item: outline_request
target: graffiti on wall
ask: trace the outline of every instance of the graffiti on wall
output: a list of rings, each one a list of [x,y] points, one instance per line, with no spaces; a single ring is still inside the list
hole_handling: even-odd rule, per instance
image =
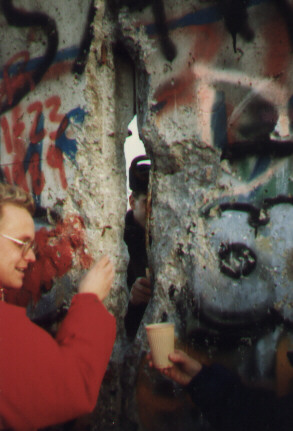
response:
[[[67,181],[64,164],[64,154],[74,163],[77,148],[77,144],[76,140],[68,137],[66,131],[71,122],[78,124],[83,122],[85,113],[80,107],[75,108],[65,114],[60,113],[61,100],[59,95],[53,95],[44,101],[44,103],[38,100],[28,105],[25,111],[25,113],[20,103],[7,114],[1,116],[0,123],[2,134],[2,147],[5,153],[5,159],[10,161],[2,163],[2,175],[6,181],[20,186],[26,190],[31,190],[37,203],[40,203],[40,196],[44,188],[46,180],[42,166],[45,162],[48,168],[58,171],[58,183],[63,190],[67,190]],[[31,116],[32,120],[28,123],[23,121],[24,114]],[[27,145],[27,135],[29,140],[29,145]],[[29,123],[29,131],[26,129]]]
[[[17,0],[0,1],[1,34],[0,39],[1,59],[0,70],[0,176],[2,181],[17,185],[33,194],[36,205],[36,219],[41,221],[42,227],[36,231],[36,242],[38,246],[38,259],[30,268],[26,275],[23,289],[19,292],[6,291],[7,300],[25,306],[32,300],[36,304],[41,294],[51,289],[55,279],[64,275],[74,266],[78,268],[88,268],[91,262],[91,258],[86,251],[85,227],[81,218],[69,216],[62,221],[58,219],[50,226],[46,217],[47,209],[52,210],[54,205],[63,201],[73,176],[73,170],[77,168],[76,157],[78,141],[77,133],[84,120],[86,113],[81,95],[84,87],[82,81],[93,33],[92,24],[95,12],[94,0],[88,0],[82,3],[78,1],[52,2],[46,5],[33,0],[26,2],[25,6]]]
[[[1,88],[1,105],[0,114],[8,110],[17,105],[26,94],[34,89],[37,84],[42,80],[45,74],[53,63],[57,54],[59,42],[58,30],[55,20],[43,12],[30,12],[14,6],[12,0],[1,1],[1,8],[9,26],[23,27],[31,29],[34,27],[41,27],[46,37],[47,47],[45,53],[41,58],[37,58],[29,64],[29,54],[26,50],[14,54],[4,66],[3,71],[3,80]],[[72,68],[72,72],[81,74],[84,70],[90,45],[93,35],[91,24],[95,14],[94,3],[92,0],[88,11],[87,24],[79,47],[76,48],[76,56]]]
[[[291,1],[250,0],[246,1],[191,1],[180,7],[164,0],[169,36],[176,46],[177,55],[169,66],[160,48],[159,35],[153,19],[150,15],[144,21],[140,14],[136,21],[138,29],[143,24],[152,48],[145,47],[150,58],[146,60],[146,69],[151,76],[152,96],[149,100],[148,120],[153,124],[152,133],[146,135],[146,142],[157,136],[149,145],[158,171],[158,217],[153,224],[156,251],[165,255],[163,260],[156,254],[158,298],[162,291],[169,293],[170,306],[161,298],[160,310],[153,303],[153,310],[157,318],[173,313],[172,306],[176,308],[176,320],[179,339],[195,354],[206,354],[206,362],[221,361],[235,370],[247,381],[275,388],[279,386],[278,365],[284,326],[290,327],[293,321],[292,264],[293,159],[292,74],[292,30],[293,10]],[[157,378],[155,384],[146,371],[140,378],[137,389],[143,411],[141,415],[146,429],[153,429],[150,420],[158,424],[158,429],[181,429],[175,423],[178,411],[172,417],[174,421],[167,426],[168,404],[163,405],[173,389],[163,391],[164,382]],[[158,159],[166,154],[178,159],[178,167],[167,174],[160,167]],[[159,409],[146,403],[145,394],[148,390],[154,397],[153,402]],[[215,173],[206,177],[199,174],[207,168]],[[192,419],[185,429],[195,429]]]
[[[78,83],[74,82],[75,76],[83,74],[93,34],[91,25],[95,12],[93,1],[88,2],[85,10],[84,29],[80,28],[79,41],[80,45],[72,45],[71,39],[60,41],[61,31],[56,20],[50,15],[50,11],[36,11],[36,5],[32,2],[30,11],[19,7],[15,1],[1,1],[1,10],[5,24],[0,31],[7,32],[20,28],[26,30],[26,38],[23,38],[23,48],[15,52],[6,49],[7,60],[0,67],[0,101],[1,177],[10,183],[14,183],[32,192],[38,205],[46,204],[42,199],[42,193],[46,187],[50,189],[51,197],[53,194],[52,189],[66,190],[70,174],[66,168],[66,159],[74,164],[77,147],[77,141],[74,135],[73,127],[84,122],[85,110],[78,102],[78,97],[72,98],[72,85],[77,87],[74,92],[78,95]],[[71,4],[67,3],[60,12],[66,13]],[[32,48],[41,43],[35,54]],[[79,20],[79,11],[77,7],[75,19]],[[62,81],[65,85],[64,89],[59,85]],[[10,40],[10,47],[14,46]],[[51,10],[55,10],[51,4]],[[40,56],[40,51],[44,51]]]
[[[253,301],[240,300],[245,284],[251,286],[249,292],[262,276],[265,287],[259,289],[259,296],[263,298],[270,297],[270,305],[278,309],[276,298],[284,287],[284,280],[277,276],[281,270],[279,265],[272,271],[273,252],[277,246],[272,232],[283,229],[289,238],[289,233],[276,218],[285,219],[285,213],[291,212],[293,187],[292,174],[293,132],[291,66],[292,33],[290,24],[293,18],[293,10],[287,1],[271,2],[264,0],[253,0],[246,2],[223,2],[222,6],[209,1],[202,5],[194,1],[184,15],[170,15],[167,22],[171,37],[176,41],[177,34],[186,45],[177,43],[181,57],[177,64],[175,59],[171,71],[160,76],[154,89],[154,97],[157,102],[150,107],[158,130],[164,137],[167,122],[180,118],[180,112],[190,106],[194,116],[194,133],[199,144],[217,150],[220,169],[215,191],[215,184],[207,185],[206,196],[199,211],[199,216],[206,235],[194,234],[193,241],[202,251],[202,256],[194,256],[194,288],[196,293],[202,292],[201,306],[210,301],[206,286],[213,281],[213,301],[206,306],[217,313],[249,310]],[[290,254],[291,245],[280,245],[283,234],[278,239],[278,247],[285,261]],[[150,22],[144,24],[150,39],[158,37],[154,24]],[[284,318],[293,320],[293,315],[288,304],[280,309]],[[163,64],[163,58],[157,50],[153,58],[155,65]],[[234,302],[227,299],[233,290]],[[226,299],[219,302],[219,291]],[[231,231],[235,233],[235,239],[231,239]],[[288,266],[286,274],[292,273]],[[268,278],[275,281],[268,284]]]

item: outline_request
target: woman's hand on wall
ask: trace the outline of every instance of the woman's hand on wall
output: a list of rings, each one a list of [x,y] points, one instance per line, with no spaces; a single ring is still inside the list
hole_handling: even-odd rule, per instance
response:
[[[98,298],[102,301],[107,297],[111,288],[113,282],[114,276],[114,268],[108,256],[104,256],[91,268],[82,280],[79,287],[79,293],[92,293],[96,294]]]

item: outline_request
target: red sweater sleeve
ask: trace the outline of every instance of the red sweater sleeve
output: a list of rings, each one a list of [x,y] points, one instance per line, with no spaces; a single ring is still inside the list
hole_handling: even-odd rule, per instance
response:
[[[66,421],[92,411],[96,403],[101,383],[111,354],[115,338],[115,320],[95,295],[82,293],[75,296],[72,301],[71,307],[58,332],[56,340],[43,330],[31,322],[25,315],[25,309],[2,303],[0,309],[0,416],[6,427],[21,431],[28,431]]]

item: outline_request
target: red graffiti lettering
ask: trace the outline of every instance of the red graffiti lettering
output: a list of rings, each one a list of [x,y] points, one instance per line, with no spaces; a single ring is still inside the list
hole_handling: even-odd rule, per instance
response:
[[[7,153],[10,154],[12,151],[12,144],[11,135],[7,118],[4,115],[1,119],[1,127],[3,132],[4,140],[5,145]]]
[[[24,122],[21,120],[22,116],[19,105],[12,110],[12,134],[8,122],[6,115],[1,118],[1,127],[3,131],[4,141],[7,153],[9,154],[13,151],[20,155],[24,155],[25,147],[24,140],[22,137],[23,131],[24,133],[25,126]]]
[[[68,120],[67,117],[59,113],[58,112],[59,109],[61,105],[61,101],[59,96],[55,95],[50,98],[46,100],[45,105],[48,108],[52,108],[49,114],[49,118],[54,124],[54,122],[60,124],[60,127],[57,128],[57,130],[50,133],[50,139],[55,140],[62,135],[62,134],[66,129],[68,124]]]
[[[46,159],[49,166],[56,169],[59,169],[61,184],[64,190],[67,188],[67,182],[64,167],[63,160],[63,155],[60,149],[54,146],[55,145],[50,145],[48,149],[47,155]]]
[[[26,124],[23,120],[24,114],[19,103],[11,112],[11,116],[3,116],[0,120],[0,126],[3,133],[5,148],[7,154],[14,154],[14,158],[12,162],[11,175],[7,166],[5,177],[10,179],[13,182],[27,190],[29,189],[26,177],[26,171],[30,173],[32,181],[32,189],[36,195],[40,195],[45,185],[45,178],[40,168],[40,162],[42,155],[36,152],[32,156],[31,160],[26,160],[27,144],[23,136],[25,131]],[[44,106],[49,109],[49,120],[53,123],[58,123],[58,127],[50,135],[51,139],[56,139],[62,135],[68,126],[68,118],[59,112],[61,104],[60,98],[57,94],[47,99],[43,105],[41,101],[36,101],[30,104],[27,108],[27,112],[34,115],[29,134],[29,139],[32,144],[37,144],[45,138],[47,132],[41,123],[44,112]],[[64,165],[64,159],[62,151],[57,147],[51,144],[48,149],[46,156],[46,161],[51,168],[59,170],[61,185],[64,190],[68,187]]]
[[[30,72],[25,71],[26,66],[29,60],[29,51],[21,51],[10,58],[6,65],[4,66],[3,75],[3,82],[0,88],[0,102],[5,98],[11,106],[15,93],[21,88],[29,81],[31,91],[34,87],[34,83]],[[9,76],[9,72],[12,65],[16,63],[23,58],[23,62],[19,65],[17,74],[14,76]]]
[[[46,134],[46,130],[43,129],[38,132],[37,133],[37,129],[39,125],[43,109],[42,103],[38,101],[37,101],[29,105],[27,109],[28,113],[36,112],[29,135],[29,136],[31,143],[35,144],[39,142],[44,138]]]

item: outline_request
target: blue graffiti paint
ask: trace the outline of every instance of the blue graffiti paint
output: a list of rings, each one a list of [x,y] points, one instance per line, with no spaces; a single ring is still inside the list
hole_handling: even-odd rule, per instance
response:
[[[66,115],[66,119],[68,120],[68,124],[66,128],[60,136],[56,139],[55,143],[56,147],[60,149],[62,153],[67,155],[69,159],[74,163],[75,159],[77,148],[77,141],[74,139],[69,139],[66,135],[66,130],[71,121],[77,124],[83,124],[86,112],[80,107],[76,107],[70,111]]]
[[[222,15],[219,10],[219,8],[215,6],[212,6],[186,15],[178,19],[172,20],[168,22],[168,29],[173,30],[177,28],[181,28],[191,26],[196,26],[209,24],[222,20]],[[149,24],[145,26],[146,32],[149,36],[157,35],[157,30],[155,24]],[[259,4],[268,2],[271,0],[250,0],[248,6],[249,7],[259,5]]]
[[[40,63],[43,61],[44,57],[40,56],[41,57],[36,57],[32,59],[27,62],[23,69],[23,62],[18,62],[10,66],[8,72],[9,77],[15,76],[19,73],[20,67],[23,72],[29,72],[34,70],[38,68]],[[61,63],[65,61],[71,61],[75,60],[75,59],[78,54],[79,50],[79,46],[73,46],[59,51],[58,51],[55,56],[52,64],[56,64]],[[3,67],[0,71],[0,79],[3,79]]]

